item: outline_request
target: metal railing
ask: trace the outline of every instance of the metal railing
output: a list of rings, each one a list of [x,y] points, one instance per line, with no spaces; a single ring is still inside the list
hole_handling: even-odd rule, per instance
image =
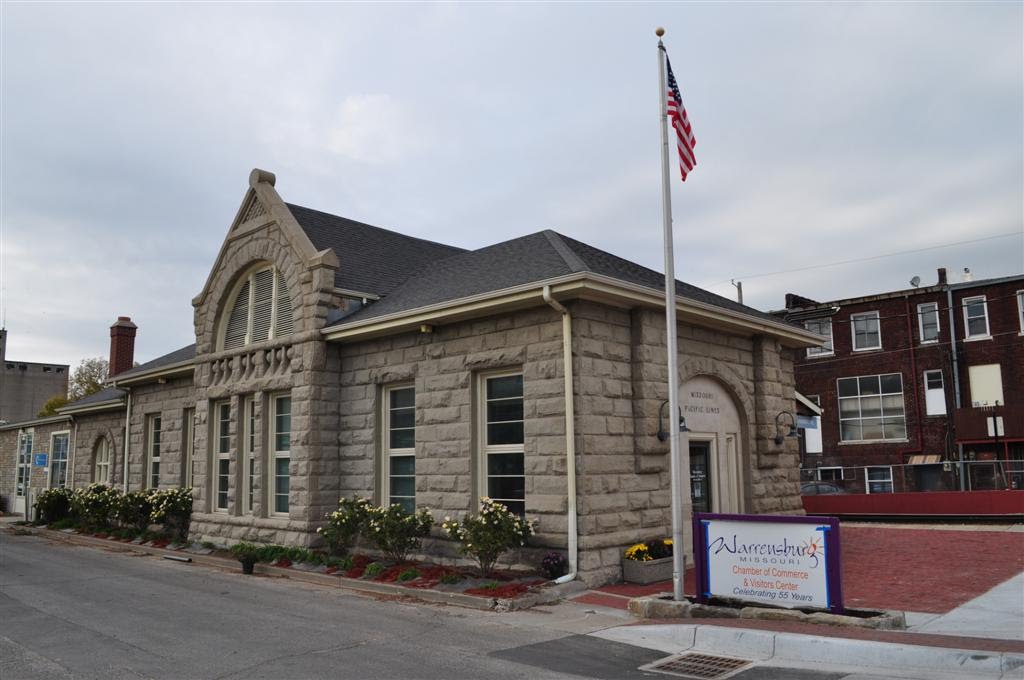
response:
[[[1024,490],[1024,460],[1017,459],[1003,460],[977,461],[944,461],[933,464],[903,464],[889,465],[801,468],[802,491],[804,495],[820,495],[832,493],[894,493],[940,491],[961,491]]]

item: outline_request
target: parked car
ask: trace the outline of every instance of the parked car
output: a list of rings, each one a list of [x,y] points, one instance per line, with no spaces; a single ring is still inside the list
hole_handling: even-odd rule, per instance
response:
[[[833,482],[817,481],[801,483],[801,495],[811,495],[845,494],[848,493],[843,487]]]

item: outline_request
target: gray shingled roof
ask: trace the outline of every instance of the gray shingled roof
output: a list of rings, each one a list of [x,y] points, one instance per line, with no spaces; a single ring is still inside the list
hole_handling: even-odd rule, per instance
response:
[[[541,281],[580,272],[590,272],[660,291],[664,285],[664,276],[660,273],[550,230],[546,230],[473,251],[465,251],[435,263],[410,276],[387,297],[337,321],[333,326],[338,327],[386,315]],[[676,281],[677,294],[684,298],[739,312],[775,323],[781,322],[778,318],[683,282]]]
[[[58,412],[62,412],[66,410],[75,409],[86,407],[104,402],[124,398],[126,391],[118,388],[108,387],[81,398],[62,407]]]
[[[335,286],[344,289],[386,296],[412,274],[426,265],[465,251],[463,249],[405,235],[293,204],[286,204],[300,226],[318,250],[333,249],[341,264],[335,275]]]
[[[194,343],[137,366],[113,376],[112,380],[120,380],[136,375],[168,366],[190,360],[195,358],[196,352],[196,345]]]

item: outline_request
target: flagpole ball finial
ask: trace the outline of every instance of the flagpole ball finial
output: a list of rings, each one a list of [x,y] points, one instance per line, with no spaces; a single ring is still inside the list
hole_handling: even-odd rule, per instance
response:
[[[662,37],[665,33],[665,29],[661,27],[657,27],[655,32],[657,37]]]

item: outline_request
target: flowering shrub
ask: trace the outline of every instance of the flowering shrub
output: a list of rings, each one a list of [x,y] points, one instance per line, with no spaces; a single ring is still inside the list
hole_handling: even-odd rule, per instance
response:
[[[673,555],[673,544],[672,539],[654,539],[633,545],[625,551],[624,555],[626,559],[634,561],[649,561],[671,556]]]
[[[130,491],[119,498],[117,509],[117,519],[122,526],[130,527],[141,533],[147,530],[151,521],[150,518],[152,510],[153,490],[148,490]]]
[[[433,518],[429,509],[422,509],[410,515],[400,504],[393,504],[387,508],[368,506],[365,532],[368,539],[390,559],[400,563],[406,561],[409,552],[419,548],[422,538],[428,536],[433,525]]]
[[[176,542],[184,542],[187,538],[189,533],[193,503],[193,490],[190,486],[177,488],[153,490],[150,495],[151,503],[150,521],[154,523],[160,523]]]
[[[106,528],[111,525],[119,507],[121,494],[117,489],[98,483],[94,483],[83,489],[74,490],[71,501],[71,512],[88,527]]]
[[[345,555],[357,536],[366,526],[370,513],[371,506],[367,500],[353,495],[352,499],[341,498],[338,509],[326,515],[327,524],[317,529],[317,533],[323,538],[328,548],[329,553],[333,555]]]
[[[39,521],[48,524],[68,518],[71,512],[71,501],[73,494],[71,490],[66,488],[52,488],[40,492],[36,497],[34,505],[37,511]]]
[[[478,515],[468,515],[459,521],[446,517],[442,525],[449,537],[460,542],[460,553],[471,556],[478,564],[483,574],[489,575],[497,561],[506,551],[514,547],[525,545],[527,539],[535,533],[535,523],[509,511],[507,507],[484,496],[481,500],[481,509]]]
[[[548,579],[555,579],[566,574],[568,570],[568,562],[566,556],[562,553],[551,551],[543,559],[541,563],[541,570]]]

